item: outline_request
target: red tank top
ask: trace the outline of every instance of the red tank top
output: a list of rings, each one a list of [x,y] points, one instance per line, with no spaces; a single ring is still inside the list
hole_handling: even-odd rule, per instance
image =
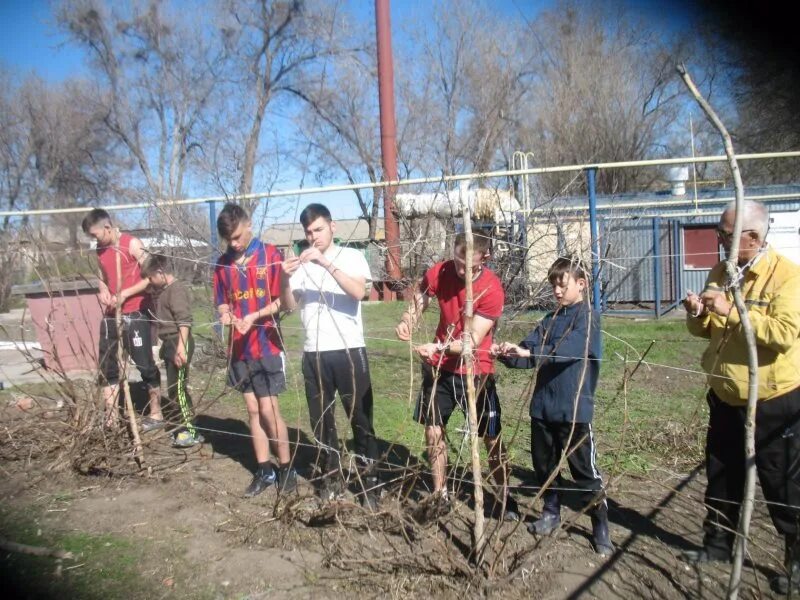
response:
[[[111,294],[116,294],[121,289],[128,289],[142,280],[140,265],[130,252],[130,244],[133,237],[126,233],[120,233],[119,248],[122,283],[120,287],[117,277],[116,249],[113,245],[97,249],[97,253],[100,267]],[[122,313],[126,314],[142,310],[145,299],[145,294],[141,293],[127,299],[122,306]],[[115,310],[113,306],[107,310],[107,314],[113,314]]]

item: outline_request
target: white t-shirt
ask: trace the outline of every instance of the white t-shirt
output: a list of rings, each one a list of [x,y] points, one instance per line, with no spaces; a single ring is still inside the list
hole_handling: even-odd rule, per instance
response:
[[[305,332],[304,351],[309,352],[347,349],[365,347],[361,311],[361,302],[346,294],[328,271],[316,263],[304,263],[290,278],[290,288],[297,297],[301,308],[301,319]],[[365,278],[367,282],[372,281],[369,266],[363,254],[355,249],[332,245],[324,254],[335,266],[349,276]]]

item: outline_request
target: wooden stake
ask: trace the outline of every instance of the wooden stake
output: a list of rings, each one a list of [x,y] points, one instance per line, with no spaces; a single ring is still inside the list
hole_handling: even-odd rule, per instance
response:
[[[143,450],[136,420],[136,416],[130,392],[130,388],[127,376],[127,358],[124,351],[122,320],[122,304],[120,293],[122,286],[120,243],[120,233],[117,229],[114,246],[116,262],[117,288],[115,296],[116,297],[115,318],[118,341],[117,359],[121,386],[124,394],[129,427],[134,447],[133,456],[138,466],[142,468],[144,464]],[[118,396],[113,410],[117,410]],[[120,386],[118,384],[117,393],[119,393]]]
[[[474,359],[472,339],[472,333],[474,313],[473,307],[472,262],[474,249],[470,212],[465,201],[463,209],[463,219],[466,238],[465,259],[465,292],[464,325],[462,335],[462,358],[466,366],[467,398],[469,427],[471,446],[472,470],[474,489],[474,525],[473,529],[474,539],[473,555],[478,566],[482,563],[485,543],[484,532],[484,503],[481,466],[479,448],[478,424],[476,402],[476,392],[474,382]]]
[[[684,65],[679,65],[677,69],[685,84],[706,115],[719,132],[722,138],[735,186],[736,214],[731,248],[726,260],[726,270],[733,293],[735,305],[739,313],[748,351],[748,397],[745,427],[745,478],[744,497],[739,521],[732,568],[727,593],[729,599],[736,600],[740,588],[743,560],[747,553],[747,544],[754,501],[756,472],[755,461],[755,423],[758,394],[758,363],[756,342],[752,326],[736,275],[736,264],[742,230],[743,187],[740,172],[729,133],[713,109],[698,90]]]

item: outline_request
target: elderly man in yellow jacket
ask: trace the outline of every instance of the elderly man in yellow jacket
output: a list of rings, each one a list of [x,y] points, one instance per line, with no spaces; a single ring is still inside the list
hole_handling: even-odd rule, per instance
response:
[[[765,241],[769,225],[769,212],[763,204],[746,200],[743,207],[743,225],[738,256],[737,277],[755,334],[758,359],[758,400],[756,422],[756,467],[772,521],[786,542],[787,569],[791,577],[779,577],[773,584],[786,594],[790,581],[794,588],[800,585],[800,321],[800,267],[771,248]],[[744,426],[748,386],[748,353],[740,316],[733,302],[724,262],[720,262],[711,271],[701,296],[690,293],[684,302],[687,313],[687,326],[691,334],[711,340],[701,361],[708,375],[710,416],[706,445],[706,467],[708,482],[705,499],[708,512],[704,524],[705,535],[703,549],[684,554],[690,562],[729,560],[737,526],[745,476]],[[732,202],[723,212],[717,229],[718,237],[726,252],[730,253],[736,208]]]

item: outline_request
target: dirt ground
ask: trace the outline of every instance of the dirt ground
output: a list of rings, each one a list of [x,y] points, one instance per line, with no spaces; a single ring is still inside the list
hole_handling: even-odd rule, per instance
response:
[[[42,530],[117,537],[145,550],[134,566],[138,577],[151,584],[147,593],[129,597],[248,598],[430,597],[457,598],[478,595],[509,598],[724,598],[728,579],[728,565],[691,567],[679,559],[681,550],[694,547],[701,539],[703,468],[679,473],[656,469],[645,477],[620,477],[609,482],[610,514],[616,553],[606,560],[592,553],[589,518],[564,509],[565,527],[555,536],[537,541],[522,525],[487,519],[489,570],[478,577],[465,557],[469,552],[472,514],[467,491],[461,492],[455,511],[438,519],[420,519],[418,510],[425,494],[388,480],[378,516],[365,513],[351,496],[337,503],[321,505],[304,479],[298,495],[278,500],[273,489],[250,501],[240,496],[251,477],[252,455],[241,414],[221,403],[200,422],[206,429],[207,444],[186,452],[170,448],[165,439],[153,441],[147,450],[165,466],[151,475],[116,478],[45,472],[36,461],[12,461],[1,465],[0,496],[3,508],[31,516]],[[762,502],[758,502],[754,522],[754,537],[741,598],[770,597],[769,579],[778,573],[783,548],[769,521]],[[529,520],[539,513],[530,496],[519,496]],[[522,464],[515,471],[524,481],[528,473]]]

